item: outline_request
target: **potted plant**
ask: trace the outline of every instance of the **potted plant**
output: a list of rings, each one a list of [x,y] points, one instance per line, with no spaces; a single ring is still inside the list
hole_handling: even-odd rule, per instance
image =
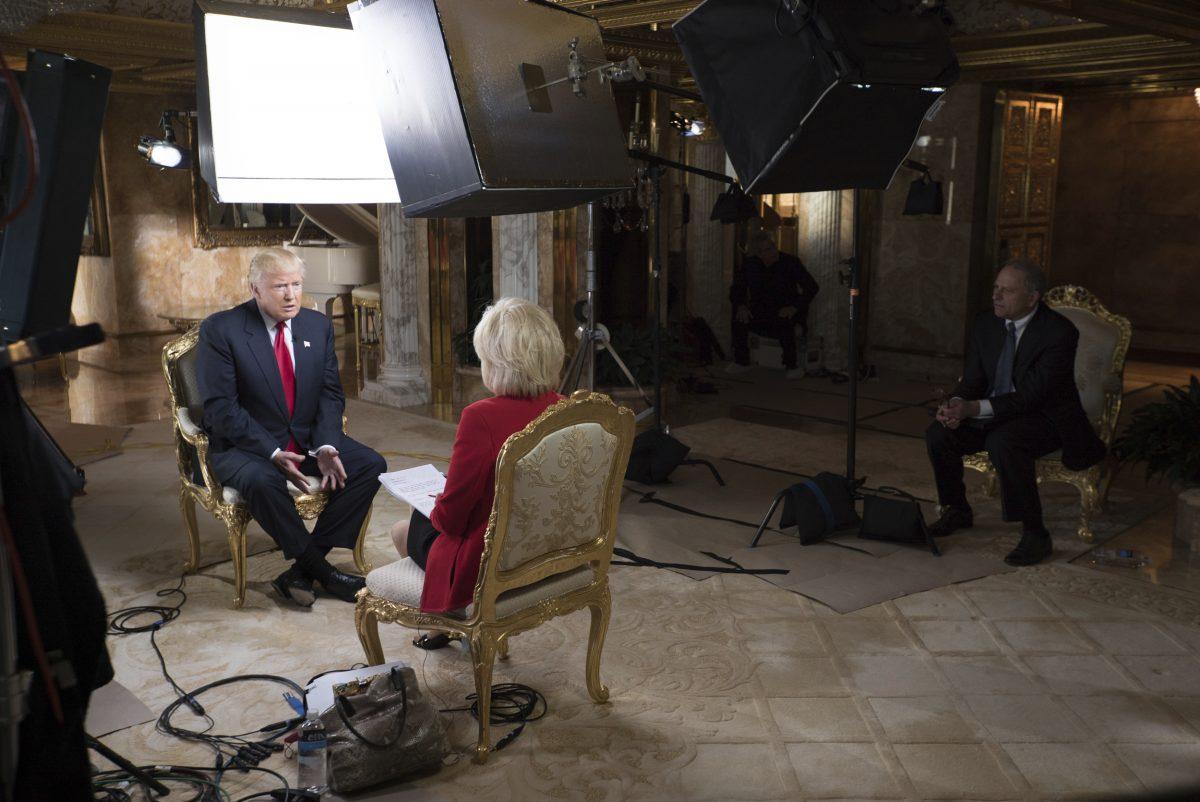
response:
[[[1188,386],[1169,388],[1161,401],[1144,406],[1133,413],[1129,425],[1113,445],[1114,452],[1121,461],[1145,463],[1148,478],[1164,475],[1176,490],[1200,486],[1200,380],[1193,375]]]

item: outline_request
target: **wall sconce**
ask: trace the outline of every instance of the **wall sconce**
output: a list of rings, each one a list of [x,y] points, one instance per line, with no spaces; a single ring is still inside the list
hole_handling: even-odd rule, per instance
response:
[[[182,169],[190,166],[189,154],[177,144],[172,120],[195,115],[195,112],[181,112],[173,110],[165,110],[158,123],[163,130],[163,136],[158,138],[147,135],[139,137],[137,148],[139,154],[151,164],[163,168],[175,168]]]
[[[678,112],[671,112],[670,125],[680,131],[683,136],[695,137],[703,134],[706,128],[706,121],[699,119],[686,117]]]

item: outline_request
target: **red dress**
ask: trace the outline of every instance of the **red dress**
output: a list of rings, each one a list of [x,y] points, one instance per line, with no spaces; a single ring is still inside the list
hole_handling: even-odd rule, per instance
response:
[[[494,499],[495,467],[499,452],[508,437],[526,426],[547,408],[564,397],[551,390],[534,398],[499,396],[476,401],[463,410],[454,442],[444,491],[436,501],[430,520],[439,534],[429,547],[420,609],[431,612],[445,612],[464,608],[472,603],[484,542],[484,534]]]

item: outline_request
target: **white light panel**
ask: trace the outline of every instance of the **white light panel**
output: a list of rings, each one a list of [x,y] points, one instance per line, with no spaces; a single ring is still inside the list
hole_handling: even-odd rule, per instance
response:
[[[221,202],[286,203],[396,203],[400,201],[373,98],[369,95],[360,48],[355,47],[354,30],[209,13],[204,15],[205,43],[216,192]]]

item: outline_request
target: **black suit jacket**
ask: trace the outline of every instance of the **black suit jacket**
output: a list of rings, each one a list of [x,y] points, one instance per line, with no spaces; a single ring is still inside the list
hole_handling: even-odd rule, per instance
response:
[[[735,281],[730,291],[730,300],[735,310],[740,305],[746,304],[754,317],[774,318],[782,307],[791,306],[797,308],[797,318],[805,321],[811,301],[819,291],[819,286],[800,260],[791,254],[780,252],[776,263],[768,267],[757,257],[747,257],[742,264],[740,279]]]
[[[291,324],[295,359],[296,392],[294,414],[289,418],[271,338],[254,299],[237,307],[208,317],[201,325],[198,347],[197,380],[204,406],[203,425],[210,438],[210,457],[218,477],[224,481],[253,457],[269,458],[276,448],[286,448],[290,436],[306,451],[327,444],[342,448],[342,418],[345,401],[340,381],[331,321],[323,314],[302,308]]]
[[[1074,377],[1074,367],[1079,334],[1072,322],[1040,302],[1018,343],[1013,374],[1014,392],[991,398],[996,424],[1024,415],[1041,414],[1050,419],[1061,439],[1064,465],[1071,470],[1082,470],[1100,461],[1106,452],[1103,442],[1098,438],[1083,409]],[[1005,321],[989,312],[978,317],[972,332],[961,381],[953,394],[968,399],[983,399],[991,387],[1005,336]]]

